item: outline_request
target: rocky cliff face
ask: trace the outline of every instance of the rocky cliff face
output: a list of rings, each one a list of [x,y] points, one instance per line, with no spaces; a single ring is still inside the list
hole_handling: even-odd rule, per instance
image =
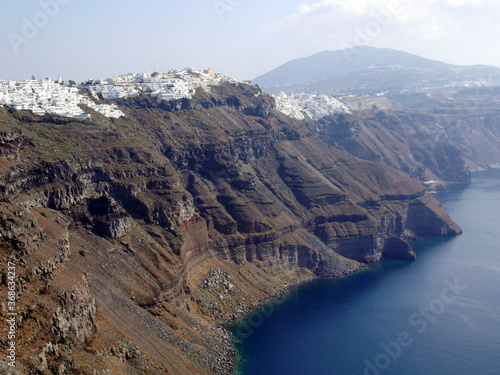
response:
[[[322,135],[327,142],[343,148],[350,153],[366,160],[381,162],[403,171],[412,177],[422,181],[439,180],[445,183],[467,183],[470,179],[470,172],[500,166],[500,116],[498,110],[500,99],[500,90],[494,87],[479,87],[469,89],[451,88],[412,94],[390,94],[382,96],[352,99],[347,102],[353,108],[360,109],[352,115],[342,115],[324,119],[318,123],[308,125],[312,130]]]
[[[423,186],[403,173],[384,164],[364,160],[326,142],[299,123],[273,111],[273,100],[249,85],[223,85],[175,107],[153,102],[122,102],[126,118],[110,120],[93,113],[94,122],[45,122],[31,114],[14,115],[0,108],[0,160],[0,256],[16,261],[18,293],[19,368],[26,374],[162,373],[187,374],[231,373],[231,348],[225,335],[218,325],[236,316],[289,285],[313,277],[336,277],[359,271],[367,264],[385,258],[415,258],[407,239],[408,230],[418,235],[455,235],[461,232],[437,201],[427,194]],[[1,299],[6,296],[6,267],[2,269]]]
[[[454,142],[440,126],[436,124],[437,120],[433,116],[404,113],[404,114],[387,111],[376,110],[370,111],[356,112],[352,115],[339,115],[323,119],[318,123],[312,125],[319,134],[323,136],[324,141],[341,148],[354,155],[363,159],[385,164],[403,171],[411,177],[423,182],[431,180],[437,180],[453,183],[465,183],[470,181],[470,169],[467,164],[467,159],[462,147]]]

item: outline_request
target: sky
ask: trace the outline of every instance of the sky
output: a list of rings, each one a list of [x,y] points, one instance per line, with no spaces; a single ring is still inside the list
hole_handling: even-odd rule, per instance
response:
[[[10,0],[2,2],[2,20],[0,24],[0,79],[15,80],[50,77],[79,82],[133,72],[161,72],[188,67],[202,69],[211,68],[220,73],[226,73],[238,79],[252,79],[294,59],[304,57],[326,50],[336,50],[362,45],[400,50],[424,57],[455,64],[484,64],[500,66],[500,50],[497,39],[500,34],[500,0],[246,0],[190,0],[182,1],[160,0]]]

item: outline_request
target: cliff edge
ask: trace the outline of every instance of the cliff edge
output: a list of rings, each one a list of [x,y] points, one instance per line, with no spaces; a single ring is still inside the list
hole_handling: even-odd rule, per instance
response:
[[[166,103],[146,96],[117,102],[126,116],[113,120],[92,112],[92,122],[0,109],[0,258],[16,263],[18,370],[26,374],[126,374],[131,373],[232,374],[231,349],[226,333],[218,327],[292,284],[315,277],[337,277],[356,272],[384,258],[414,259],[407,234],[451,236],[462,232],[439,203],[426,192],[424,187],[404,173],[386,165],[362,159],[328,143],[302,125],[274,110],[274,100],[251,85],[225,84],[213,87],[210,94],[199,90],[193,99]],[[0,299],[7,300],[7,268],[3,266]]]

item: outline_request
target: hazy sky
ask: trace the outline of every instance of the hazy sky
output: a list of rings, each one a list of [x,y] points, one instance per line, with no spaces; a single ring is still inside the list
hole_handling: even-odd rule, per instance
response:
[[[303,57],[325,50],[336,50],[359,44],[396,49],[455,64],[471,64],[480,63],[500,66],[500,50],[497,39],[500,34],[500,0],[265,0],[193,0],[181,1],[159,0],[10,0],[2,2],[2,21],[0,25],[0,79],[25,79],[34,75],[38,78],[62,76],[79,82],[89,78],[102,78],[123,73],[163,71],[190,66],[198,68],[212,68],[240,79],[252,79],[292,59]]]

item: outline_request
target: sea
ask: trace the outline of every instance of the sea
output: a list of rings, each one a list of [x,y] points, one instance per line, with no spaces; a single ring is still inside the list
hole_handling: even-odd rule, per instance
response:
[[[415,261],[384,261],[371,267],[366,271],[339,279],[314,281],[297,289],[285,297],[267,304],[230,327],[237,352],[237,373],[247,375],[474,375],[500,375],[500,169],[474,173],[471,184],[455,186],[435,196],[464,231],[463,235],[452,238],[426,238],[412,244],[417,257]]]

